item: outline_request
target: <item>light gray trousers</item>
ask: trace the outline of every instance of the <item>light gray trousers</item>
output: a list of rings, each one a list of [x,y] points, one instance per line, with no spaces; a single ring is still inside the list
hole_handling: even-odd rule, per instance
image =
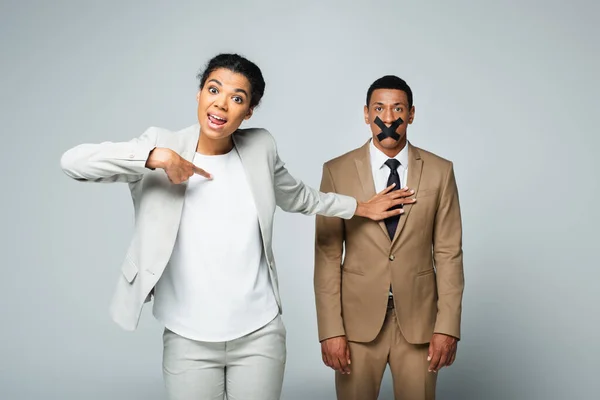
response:
[[[163,338],[164,344],[163,357],[163,374],[169,400],[253,400],[280,400],[286,358],[286,330],[280,315],[262,328],[241,338],[226,342],[203,342],[191,340],[180,336],[165,328]]]

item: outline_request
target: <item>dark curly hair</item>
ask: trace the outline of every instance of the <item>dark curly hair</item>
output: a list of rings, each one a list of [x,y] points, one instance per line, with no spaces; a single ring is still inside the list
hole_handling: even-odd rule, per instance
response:
[[[251,86],[250,103],[250,108],[257,106],[260,102],[263,96],[265,88],[265,82],[261,70],[257,65],[245,58],[237,54],[220,54],[210,59],[203,72],[201,72],[196,76],[200,81],[199,87],[201,91],[207,80],[209,75],[217,69],[224,68],[236,73],[240,74],[247,78]]]

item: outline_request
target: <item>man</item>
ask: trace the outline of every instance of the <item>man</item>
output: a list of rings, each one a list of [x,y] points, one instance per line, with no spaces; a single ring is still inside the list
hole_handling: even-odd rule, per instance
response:
[[[365,199],[394,182],[397,188],[409,185],[415,192],[413,204],[404,204],[404,214],[378,222],[361,219],[343,220],[335,217],[317,216],[316,228],[315,275],[314,279],[319,333],[324,363],[336,371],[336,391],[339,400],[369,400],[377,398],[386,365],[390,365],[396,399],[414,400],[435,398],[436,373],[443,367],[453,364],[460,335],[461,306],[464,283],[462,255],[462,232],[458,193],[451,162],[410,144],[407,139],[407,127],[414,121],[415,113],[411,89],[405,81],[395,76],[384,76],[373,83],[367,93],[364,117],[372,132],[372,138],[363,146],[327,162],[324,166],[321,189]]]
[[[200,78],[197,112],[198,123],[177,132],[154,127],[130,141],[80,144],[65,152],[61,159],[62,168],[69,177],[82,182],[123,182],[129,185],[135,209],[134,234],[122,266],[111,308],[112,318],[127,331],[136,329],[144,304],[154,298],[153,314],[164,326],[163,370],[168,398],[174,400],[230,398],[235,399],[276,400],[280,397],[286,357],[286,332],[282,319],[276,267],[271,245],[275,207],[308,215],[321,214],[343,218],[365,217],[377,220],[401,213],[387,210],[397,204],[405,204],[406,193],[380,193],[367,202],[358,202],[352,197],[321,193],[305,185],[290,174],[279,157],[274,138],[264,129],[240,129],[241,123],[251,117],[264,94],[265,83],[259,66],[236,54],[220,54],[210,60]]]

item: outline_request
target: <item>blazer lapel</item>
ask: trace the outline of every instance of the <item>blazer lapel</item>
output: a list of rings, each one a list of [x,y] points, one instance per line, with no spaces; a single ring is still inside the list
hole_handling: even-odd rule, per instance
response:
[[[244,168],[257,211],[259,225],[263,241],[266,245],[266,240],[265,229],[268,225],[265,218],[266,213],[263,209],[263,204],[266,200],[263,194],[261,198],[262,188],[267,181],[264,179],[264,175],[259,171],[257,171],[257,166],[264,164],[264,160],[257,160],[255,154],[251,151],[247,142],[249,137],[236,131],[232,136],[234,144]]]
[[[358,175],[361,186],[363,196],[362,200],[366,201],[373,197],[376,193],[372,173],[370,158],[369,145],[368,141],[360,150],[359,155],[355,159],[355,163],[357,170]]]
[[[370,139],[360,150],[358,157],[354,159],[361,186],[363,195],[361,201],[367,201],[376,195],[376,191],[373,178],[370,155]],[[379,221],[378,224],[384,233],[386,238],[391,241],[385,225],[384,221]]]
[[[183,142],[181,146],[182,151],[178,154],[182,155],[180,156],[190,162],[193,162],[197,147],[200,133],[200,127],[198,123],[186,129],[181,137]]]
[[[409,158],[408,167],[408,177],[406,186],[415,191],[415,196],[417,195],[421,178],[423,162],[419,153],[418,150],[408,143]],[[412,204],[404,205],[404,213],[400,217],[394,237],[393,243],[397,240],[405,225],[413,205]]]
[[[183,158],[188,161],[193,163],[194,157],[196,153],[200,132],[200,124],[195,124],[185,130],[181,136],[181,141],[178,147],[180,148],[178,154]],[[180,185],[173,185],[179,187],[182,196],[184,195],[187,189],[189,180],[187,180]]]
[[[177,132],[164,135],[161,139],[163,146],[171,149],[187,161],[193,162],[197,147],[198,140],[200,133],[200,127],[198,123]],[[183,183],[175,185],[171,184],[168,187],[169,201],[179,205],[177,208],[181,213],[181,207],[188,185],[188,181],[183,182]]]

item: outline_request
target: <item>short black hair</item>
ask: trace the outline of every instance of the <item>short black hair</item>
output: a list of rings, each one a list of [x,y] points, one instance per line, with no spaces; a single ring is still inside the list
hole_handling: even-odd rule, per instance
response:
[[[387,75],[378,79],[372,83],[367,92],[366,103],[367,107],[369,106],[372,94],[376,89],[393,89],[400,90],[405,92],[407,96],[409,108],[411,108],[413,104],[413,96],[412,91],[408,84],[402,79],[396,76],[392,75]]]
[[[256,64],[237,54],[230,54],[224,53],[216,56],[209,60],[203,72],[201,72],[196,76],[200,81],[199,88],[202,90],[210,74],[216,70],[222,68],[227,69],[235,73],[239,73],[248,79],[251,87],[250,102],[250,108],[257,106],[260,102],[264,94],[265,86],[265,82],[261,70]]]

